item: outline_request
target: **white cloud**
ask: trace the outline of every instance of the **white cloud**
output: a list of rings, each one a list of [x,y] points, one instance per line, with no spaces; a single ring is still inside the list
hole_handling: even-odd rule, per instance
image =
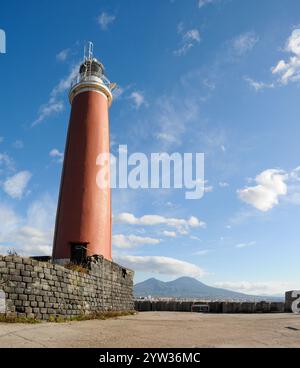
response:
[[[287,195],[287,186],[286,181],[288,177],[286,173],[282,171],[274,169],[270,169],[263,172],[257,176],[255,180],[257,184],[256,186],[248,187],[237,191],[239,198],[243,201],[251,205],[257,209],[264,212],[271,210],[275,206],[279,203],[279,197]]]
[[[190,41],[195,41],[199,43],[201,40],[200,34],[198,30],[196,29],[192,29],[184,33],[184,39]]]
[[[290,186],[289,187],[289,193],[287,197],[286,196],[286,201],[289,203],[296,205],[300,205],[300,189],[299,185],[295,186],[296,185],[292,185]]]
[[[0,173],[6,172],[9,171],[14,171],[15,164],[12,158],[5,153],[0,153]]]
[[[174,231],[169,231],[165,230],[164,232],[163,230],[163,235],[167,237],[174,238],[178,237],[177,236],[176,232]]]
[[[135,91],[130,94],[129,98],[133,103],[135,108],[138,109],[143,105],[146,105],[145,97],[144,96],[141,92]]]
[[[206,227],[206,224],[198,219],[197,217],[193,216],[191,216],[187,222],[187,223],[190,227],[197,228],[202,227]]]
[[[221,1],[222,0],[198,0],[198,5],[199,9],[201,9],[205,6],[207,5],[214,4]]]
[[[98,22],[102,30],[107,30],[109,25],[115,21],[116,17],[105,12],[102,12],[98,17]]]
[[[37,125],[44,121],[47,118],[52,115],[60,112],[64,110],[64,105],[62,101],[57,101],[54,99],[50,98],[50,99],[47,104],[42,105],[39,110],[39,114],[36,120],[32,123],[32,127]]]
[[[163,141],[170,143],[177,143],[177,140],[176,135],[170,132],[169,133],[165,132],[159,132],[156,134],[156,138]]]
[[[56,150],[55,148],[50,151],[49,156],[55,159],[57,163],[62,163],[64,158],[64,154],[57,149]]]
[[[75,79],[78,74],[79,64],[78,64],[73,67],[68,75],[64,78],[52,89],[48,102],[44,104],[39,108],[39,112],[38,116],[32,124],[32,128],[33,127],[43,122],[45,119],[54,114],[56,114],[64,110],[64,103],[59,97],[64,93],[70,88],[71,84]]]
[[[213,186],[205,186],[204,188],[204,192],[206,193],[210,193],[213,192]]]
[[[169,96],[165,96],[158,101],[158,112],[155,118],[158,124],[158,130],[155,134],[156,138],[164,143],[164,149],[168,150],[171,145],[181,145],[183,135],[185,134],[187,127],[199,117],[199,101],[195,101],[191,98],[181,99],[173,98]]]
[[[199,0],[198,3],[198,7],[200,8],[202,8],[206,5],[211,4],[216,1],[214,0]]]
[[[254,32],[247,32],[245,33],[240,35],[235,38],[232,42],[233,49],[236,54],[240,56],[241,56],[248,52],[252,50],[259,40],[260,39],[256,36]]]
[[[293,55],[287,60],[280,60],[271,70],[274,75],[279,76],[279,82],[286,85],[290,82],[295,82],[300,81],[300,29],[295,29],[290,36],[286,42],[285,51]]]
[[[300,167],[298,167],[294,169],[289,173],[288,188],[288,194],[286,198],[285,198],[287,202],[292,204],[299,205],[300,205]]]
[[[264,89],[268,89],[276,87],[274,83],[268,83],[256,81],[250,78],[246,77],[245,80],[254,90],[259,91]]]
[[[282,59],[277,62],[271,69],[272,75],[278,79],[271,83],[267,83],[259,81],[256,81],[250,78],[245,78],[251,87],[258,91],[269,88],[274,88],[279,85],[286,85],[291,82],[296,82],[300,81],[300,29],[294,29],[290,36],[287,40],[283,51],[290,54],[290,57],[287,59]]]
[[[68,58],[70,51],[70,49],[65,49],[61,51],[56,55],[56,58],[57,60],[62,62],[66,61],[67,57]]]
[[[12,239],[20,247],[23,243],[25,253],[31,255],[46,255],[50,256],[52,252],[52,231],[43,231],[33,227],[24,226],[18,229],[18,231]],[[22,249],[19,250],[22,252]]]
[[[201,250],[194,253],[194,255],[200,256],[204,256],[212,252],[212,250],[206,249],[202,250]]]
[[[116,234],[117,235],[113,235],[112,239],[113,245],[114,245],[119,248],[129,249],[132,248],[143,245],[156,245],[160,243],[162,241],[159,239],[147,237],[143,237],[134,235],[130,235]]]
[[[290,176],[291,179],[297,182],[300,182],[300,166],[298,167],[297,167],[291,171]]]
[[[240,281],[242,282],[236,281],[238,282],[221,282],[215,283],[215,287],[223,288],[252,295],[262,296],[267,295],[271,296],[274,295],[284,295],[285,292],[291,290],[299,290],[299,283],[295,282],[258,282]]]
[[[184,31],[182,22],[180,23],[178,27],[178,32],[181,36],[180,46],[176,51],[175,49],[174,54],[178,56],[182,56],[184,55],[197,44],[201,43],[201,38],[200,33],[198,29],[191,29],[187,31]]]
[[[200,68],[191,71],[179,76],[178,80],[173,87],[164,95],[160,96],[154,102],[151,109],[152,115],[146,120],[147,129],[146,133],[153,136],[153,143],[158,150],[167,152],[183,144],[192,144],[196,147],[200,141],[203,146],[205,145],[207,151],[213,150],[225,143],[223,132],[208,126],[205,121],[201,112],[201,107],[210,97],[212,93],[211,87],[208,87],[206,81],[209,80],[212,85],[216,77],[209,73],[209,75]],[[145,137],[145,130],[141,132]]]
[[[1,247],[1,252],[5,253],[9,250],[15,249],[18,254],[27,256],[38,255],[51,255],[53,236],[55,209],[55,204],[50,197],[44,196],[43,198],[32,203],[28,208],[26,216],[21,216],[16,213],[13,208],[0,204],[0,243],[5,244],[6,245]]]
[[[214,188],[212,185],[208,185],[208,180],[206,180],[198,179],[200,180],[196,180],[197,184],[202,185],[204,192],[205,193],[209,193],[213,192]]]
[[[285,50],[288,52],[294,53],[296,55],[300,55],[300,29],[295,29],[287,41]]]
[[[286,85],[290,82],[296,82],[300,81],[300,29],[295,29],[290,36],[286,42],[285,46],[284,51],[291,54],[290,58],[286,60],[282,59],[278,61],[276,65],[271,68],[272,74],[278,78],[277,82],[280,84]],[[276,83],[271,83],[257,82],[252,80],[248,78],[247,80],[251,86],[257,90],[265,88],[272,88],[276,86]]]
[[[282,203],[289,204],[300,205],[300,167],[296,167],[296,168],[290,171],[279,171],[279,178],[277,178],[277,182],[275,182],[270,186],[264,185],[264,187],[267,186],[267,188],[261,188],[260,185],[252,187],[250,187],[250,192],[248,197],[248,191],[241,194],[245,194],[249,200],[250,193],[254,198],[254,199],[259,201],[259,206],[265,207],[264,204],[264,199],[271,204],[274,200],[274,205],[278,203],[280,197]],[[231,220],[233,224],[238,224],[245,220],[258,215],[258,213],[254,211],[243,211],[238,213]],[[275,186],[275,195],[271,193],[273,184]],[[259,195],[264,197],[261,203],[259,200]],[[276,200],[276,193],[280,193],[279,192],[284,194],[278,194]],[[284,184],[280,184],[282,180]],[[256,209],[258,207],[253,205]],[[263,196],[266,191],[268,192]],[[275,173],[279,170],[275,170]],[[254,192],[251,190],[254,188]],[[252,204],[252,197],[251,200],[251,204]]]
[[[26,222],[28,227],[35,227],[40,230],[45,231],[53,228],[54,220],[56,212],[56,203],[52,198],[46,195],[40,199],[32,202],[27,211],[27,217]]]
[[[189,230],[188,229],[184,227],[181,227],[177,229],[178,233],[181,235],[185,236],[189,234]]]
[[[148,272],[156,274],[159,274],[175,276],[188,276],[198,278],[205,276],[206,272],[198,266],[190,263],[178,260],[173,258],[157,256],[134,256],[118,255],[114,258],[117,262],[122,264],[137,271]]]
[[[10,233],[16,229],[20,221],[19,217],[16,214],[12,208],[6,205],[2,204],[0,204],[0,243],[7,241],[7,237]]]
[[[206,226],[205,222],[201,221],[197,217],[191,216],[189,219],[169,218],[158,215],[146,215],[139,218],[135,217],[132,213],[122,213],[114,217],[114,223],[121,223],[131,225],[152,226],[156,226],[165,225],[170,227],[174,227],[182,234],[186,234],[190,228],[205,228]]]
[[[31,179],[31,173],[27,171],[22,171],[5,180],[3,184],[3,189],[7,195],[8,194],[11,197],[15,199],[21,199],[23,196],[30,179]]]
[[[236,245],[236,248],[240,248],[239,249],[251,247],[257,244],[256,243],[255,241],[251,241],[253,242],[241,243]]]
[[[51,92],[51,97],[55,98],[59,95],[65,92],[70,88],[71,84],[78,75],[79,71],[80,63],[78,63],[72,67],[69,73],[65,78],[61,79],[57,85],[55,86]]]
[[[230,187],[228,186],[230,185],[226,182],[219,182],[219,186],[222,188]]]
[[[22,140],[17,140],[13,143],[12,147],[13,145],[13,148],[18,149],[20,149],[24,148],[24,144]]]

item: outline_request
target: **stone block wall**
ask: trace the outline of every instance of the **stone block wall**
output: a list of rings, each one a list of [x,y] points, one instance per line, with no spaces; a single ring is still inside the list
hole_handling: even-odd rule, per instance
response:
[[[15,256],[0,256],[0,290],[5,293],[5,298],[2,297],[2,306],[5,302],[6,314],[21,317],[34,318],[47,320],[52,316],[68,317],[105,311],[128,311],[134,309],[133,292],[133,271],[127,269],[100,257],[95,258],[89,263],[85,272],[76,272],[59,265],[37,261],[32,259]]]

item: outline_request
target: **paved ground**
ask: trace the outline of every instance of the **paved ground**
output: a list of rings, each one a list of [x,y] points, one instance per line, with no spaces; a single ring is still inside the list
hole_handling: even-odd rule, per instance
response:
[[[145,312],[136,315],[103,321],[94,321],[74,322],[58,324],[52,323],[43,323],[34,325],[14,324],[8,324],[0,323],[0,347],[141,347],[232,347],[300,347],[300,315],[284,314],[227,315],[157,312]]]

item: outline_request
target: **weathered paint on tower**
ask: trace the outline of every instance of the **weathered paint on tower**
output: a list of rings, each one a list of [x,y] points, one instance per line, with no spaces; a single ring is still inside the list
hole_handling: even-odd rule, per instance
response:
[[[111,233],[112,220],[111,209],[110,173],[108,168],[107,175],[107,185],[97,185],[97,174],[100,168],[96,164],[98,156],[102,154],[109,155],[110,149],[109,116],[108,111],[112,101],[111,85],[104,75],[104,67],[92,54],[92,44],[90,44],[88,54],[80,68],[78,79],[70,91],[71,112],[65,154],[56,222],[53,252],[54,261],[61,262],[76,261],[85,256],[100,255],[109,260],[112,258]]]

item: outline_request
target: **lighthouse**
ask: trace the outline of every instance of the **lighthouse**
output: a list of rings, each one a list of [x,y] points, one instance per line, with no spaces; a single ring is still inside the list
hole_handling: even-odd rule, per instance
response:
[[[57,263],[82,263],[87,256],[101,255],[108,260],[112,260],[112,248],[111,239],[112,217],[109,161],[110,145],[109,120],[109,111],[113,98],[112,91],[115,85],[109,82],[105,75],[105,70],[102,63],[93,57],[93,44],[89,43],[85,49],[84,59],[79,69],[77,79],[70,89],[69,96],[71,111],[68,130],[56,219],[53,250],[53,261]],[[99,184],[99,167],[97,163],[100,156],[107,157],[107,168],[105,176],[105,182]]]

